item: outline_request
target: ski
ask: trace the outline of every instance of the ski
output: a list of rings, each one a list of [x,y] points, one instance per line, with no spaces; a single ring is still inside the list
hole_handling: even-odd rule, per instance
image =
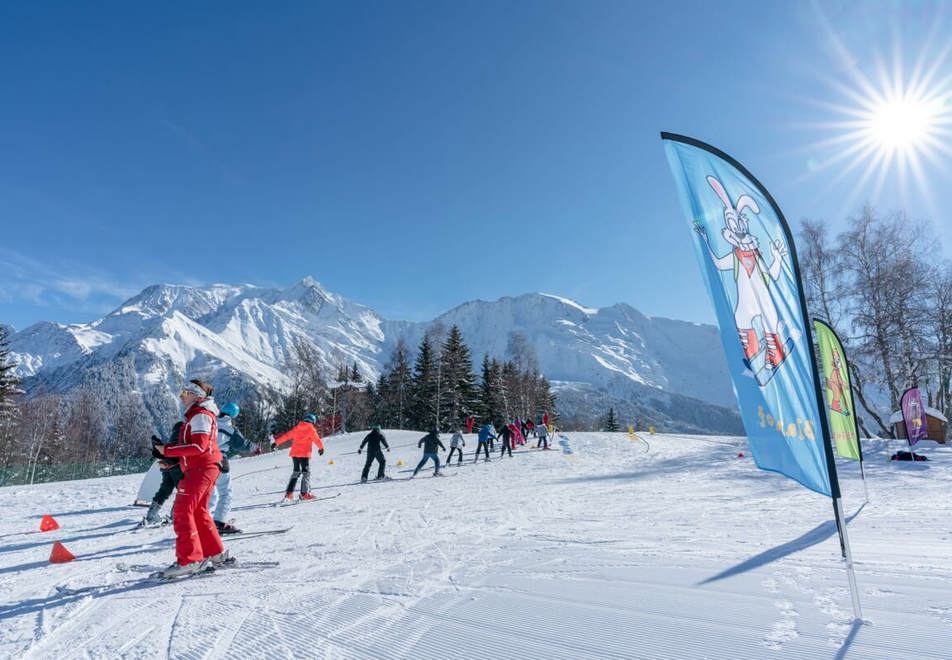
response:
[[[220,570],[247,569],[261,569],[277,567],[281,564],[276,561],[240,561],[232,557],[219,564],[208,566],[200,571],[176,577],[163,577],[162,570],[157,570],[156,565],[142,564],[128,564],[118,563],[115,570],[126,573],[133,572],[148,573],[146,578],[160,582],[174,582],[181,581],[196,577],[205,577],[213,575]],[[81,592],[81,590],[70,590],[67,586],[55,588],[61,593],[67,590],[75,592]]]
[[[308,500],[304,500],[299,498],[292,501],[282,500],[272,505],[274,507],[282,507],[291,506],[303,503],[323,501],[333,499],[340,496],[343,493],[339,492],[333,495],[316,498]]]
[[[245,531],[239,534],[233,534],[222,537],[223,541],[237,540],[261,536],[276,535],[284,534],[292,529],[292,527],[288,527],[286,528],[282,528],[266,530],[253,530]]]

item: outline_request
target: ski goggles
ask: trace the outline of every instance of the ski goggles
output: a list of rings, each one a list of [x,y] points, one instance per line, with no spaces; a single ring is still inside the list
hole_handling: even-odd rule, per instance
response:
[[[189,382],[184,385],[183,386],[180,392],[180,396],[189,393],[193,394],[201,398],[206,398],[207,394],[204,389],[197,385],[193,383]]]

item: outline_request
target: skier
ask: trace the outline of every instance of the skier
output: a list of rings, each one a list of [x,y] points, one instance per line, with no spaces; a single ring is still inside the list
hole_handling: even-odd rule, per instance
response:
[[[518,418],[512,422],[510,426],[512,433],[510,445],[512,447],[520,446],[526,443],[520,429],[521,425]]]
[[[519,444],[525,444],[529,436],[528,430],[529,431],[527,422],[523,419],[518,419],[517,423],[521,436]]]
[[[180,429],[183,422],[179,421],[173,426],[167,443],[157,436],[152,435],[153,456],[159,459],[159,467],[162,479],[160,487],[156,492],[150,505],[144,520],[145,525],[150,526],[159,525],[162,521],[160,514],[161,507],[176,488],[183,475],[178,459],[165,457],[157,448],[161,445],[169,445],[177,443]]]
[[[527,419],[525,423],[527,428],[526,436],[527,441],[531,434],[532,435],[536,435],[536,425],[531,419]]]
[[[232,499],[232,492],[230,480],[230,472],[229,457],[251,449],[251,443],[243,437],[234,425],[233,419],[241,412],[239,406],[233,402],[223,405],[218,418],[218,442],[219,448],[222,453],[221,471],[209,501],[209,509],[212,513],[214,522],[220,534],[238,534],[242,531],[228,521]]]
[[[496,437],[493,433],[494,429],[490,423],[486,423],[479,429],[478,438],[478,443],[475,455],[474,463],[478,461],[480,451],[482,448],[487,462],[491,461],[489,454],[490,450],[489,446],[491,442]]]
[[[451,446],[449,455],[447,459],[447,465],[451,464],[454,452],[459,451],[459,456],[458,465],[461,465],[463,457],[462,447],[465,447],[465,440],[462,433],[462,430],[458,428],[453,435],[451,439]]]
[[[213,390],[212,386],[195,378],[184,385],[179,395],[180,400],[185,408],[184,422],[180,429],[177,444],[157,445],[156,450],[164,456],[180,459],[183,476],[178,485],[173,511],[173,526],[176,533],[176,562],[160,574],[165,578],[185,577],[200,572],[210,564],[217,565],[231,558],[224,547],[208,508],[208,499],[220,472],[221,453],[217,445],[217,407],[211,396]]]
[[[475,423],[475,418],[473,415],[469,415],[465,421],[467,429],[467,434],[472,434]]]
[[[500,458],[504,456],[508,450],[510,458],[512,455],[512,450],[511,446],[513,437],[513,424],[504,425],[500,434],[502,444]]]
[[[536,429],[538,437],[537,445],[536,448],[542,447],[543,449],[547,450],[549,449],[548,432],[548,428],[544,425],[539,425]]]
[[[366,483],[372,463],[376,460],[378,463],[378,471],[375,480],[382,480],[387,479],[384,473],[385,472],[386,460],[381,449],[381,444],[385,447],[387,452],[391,451],[384,435],[382,434],[380,425],[374,425],[370,433],[365,437],[360,446],[357,453],[360,454],[366,445],[367,449],[367,456],[361,477],[361,483]]]
[[[438,431],[435,426],[428,434],[422,437],[418,443],[418,447],[423,447],[424,451],[423,456],[413,473],[412,478],[416,476],[419,471],[427,461],[432,459],[435,464],[434,476],[440,476],[440,463],[437,446],[445,451],[446,449],[440,440]]]
[[[316,430],[317,417],[313,413],[309,413],[304,416],[302,421],[290,430],[276,438],[271,446],[272,450],[288,441],[292,441],[292,446],[289,453],[293,463],[293,470],[286,489],[285,501],[293,501],[293,492],[299,476],[301,477],[300,500],[307,500],[316,499],[310,493],[309,464],[312,453],[311,444],[317,445],[319,455],[324,455],[324,445]]]

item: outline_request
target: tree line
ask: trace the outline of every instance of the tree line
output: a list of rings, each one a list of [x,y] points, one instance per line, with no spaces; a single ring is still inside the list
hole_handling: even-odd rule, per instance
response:
[[[511,332],[504,359],[484,355],[477,375],[471,353],[457,325],[447,331],[437,324],[424,335],[414,353],[402,337],[397,343],[388,362],[376,380],[369,379],[361,373],[356,363],[338,365],[334,379],[326,378],[312,347],[305,343],[297,345],[286,366],[293,385],[285,393],[273,391],[241,406],[240,428],[266,433],[269,427],[279,434],[297,423],[306,412],[315,412],[320,417],[333,420],[335,427],[345,431],[365,429],[376,424],[386,428],[449,431],[463,427],[469,415],[479,424],[489,422],[497,426],[513,418],[534,419],[546,412],[555,420],[555,398],[546,379],[539,372],[537,358],[523,335]]]
[[[902,211],[884,215],[867,206],[849,220],[845,230],[833,237],[823,222],[804,220],[800,236],[802,274],[810,313],[831,323],[848,353],[854,397],[861,410],[862,430],[868,435],[892,435],[888,415],[899,408],[899,399],[906,388],[919,385],[931,405],[950,418],[952,411],[952,264],[943,257],[940,244],[929,224],[910,220]],[[889,411],[877,406],[876,400],[888,399]]]
[[[489,421],[497,426],[514,417],[537,419],[545,411],[555,420],[555,400],[547,381],[539,372],[536,356],[523,335],[511,333],[504,358],[484,356],[478,374],[459,327],[446,330],[438,324],[425,334],[413,354],[405,340],[399,340],[388,364],[377,379],[369,379],[354,362],[340,361],[334,373],[327,373],[316,346],[304,340],[293,347],[283,366],[290,383],[285,389],[251,387],[236,379],[218,379],[214,396],[218,402],[237,401],[242,411],[236,422],[246,437],[264,442],[270,433],[280,434],[298,423],[307,412],[318,414],[322,433],[363,430],[377,423],[387,428],[448,431],[465,426],[466,417],[473,416],[479,424]],[[120,378],[129,388],[112,381],[88,382],[67,394],[32,392],[29,397],[22,391],[9,355],[6,327],[0,326],[0,470],[18,465],[34,473],[39,465],[105,463],[150,456],[148,439],[153,432],[166,438],[175,416],[175,407],[164,401],[153,408],[133,386],[136,377],[130,366]]]

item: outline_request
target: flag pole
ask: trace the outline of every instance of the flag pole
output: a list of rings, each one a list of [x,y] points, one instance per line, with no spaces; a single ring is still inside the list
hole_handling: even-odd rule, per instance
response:
[[[827,414],[827,406],[820,380],[815,343],[813,323],[811,323],[803,287],[799,286],[799,296],[802,313],[805,320],[804,326],[807,347],[810,354],[810,365],[813,377],[817,408],[831,488],[831,495],[841,548],[841,554],[846,566],[848,582],[852,600],[854,620],[862,621],[862,614],[857,583],[848,539],[847,522],[843,513],[838,476],[834,457],[832,435]],[[781,215],[781,225],[788,233],[788,241],[791,245],[790,254],[796,276],[800,278],[800,272],[795,245],[784,220]],[[856,422],[853,409],[854,425]],[[857,434],[857,445],[859,440]]]
[[[845,518],[843,517],[842,502],[841,498],[834,499],[834,506],[838,518],[843,520],[840,529],[840,537],[844,560],[845,560],[852,601],[854,618],[856,620],[862,621],[862,613],[858,590],[850,547]]]

